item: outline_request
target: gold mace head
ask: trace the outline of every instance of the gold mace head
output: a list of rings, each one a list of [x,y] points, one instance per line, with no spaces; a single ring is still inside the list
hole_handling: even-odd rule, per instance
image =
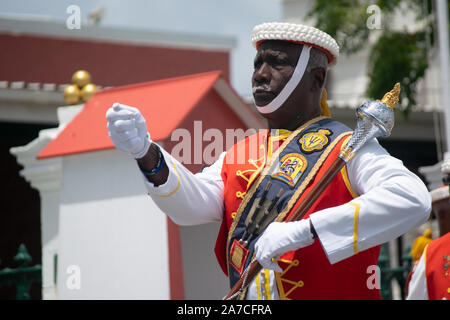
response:
[[[393,89],[384,95],[384,96],[381,101],[381,102],[387,106],[393,111],[396,104],[398,103],[399,99],[399,95],[401,90],[400,83],[396,83]]]
[[[75,72],[72,77],[72,84],[73,84],[77,85],[80,89],[84,87],[86,85],[91,82],[91,76],[88,71],[83,70],[79,70]]]
[[[77,85],[72,84],[72,85],[67,86],[64,91],[64,101],[70,105],[78,104],[81,98],[81,94],[79,89]]]

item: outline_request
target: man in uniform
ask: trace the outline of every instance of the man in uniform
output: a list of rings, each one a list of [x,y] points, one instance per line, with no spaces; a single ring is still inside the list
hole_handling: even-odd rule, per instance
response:
[[[442,171],[447,177],[445,180],[446,184],[431,191],[433,210],[437,218],[440,237],[430,242],[425,248],[417,264],[414,268],[412,274],[408,287],[408,291],[407,300],[450,300],[450,210],[449,195],[450,160],[445,160],[442,166]]]
[[[265,268],[252,280],[245,293],[245,299],[380,299],[379,288],[368,284],[372,268],[377,262],[380,244],[393,239],[425,222],[430,212],[430,198],[426,188],[419,178],[405,168],[400,160],[393,158],[373,139],[360,150],[333,180],[301,220],[293,222],[283,222],[301,202],[335,159],[352,134],[350,129],[329,117],[325,105],[324,87],[328,68],[336,64],[339,53],[338,45],[332,37],[316,28],[288,23],[265,23],[254,27],[252,41],[257,50],[252,78],[253,94],[257,110],[267,119],[269,129],[248,137],[221,154],[216,163],[194,175],[164,150],[152,142],[144,120],[138,109],[116,103],[107,112],[109,134],[116,147],[134,157],[143,175],[149,194],[157,205],[179,225],[191,225],[222,221],[214,251],[220,265],[229,278],[231,287],[243,276],[251,260],[255,259]],[[245,161],[238,160],[243,153]],[[250,146],[257,146],[256,152]]]

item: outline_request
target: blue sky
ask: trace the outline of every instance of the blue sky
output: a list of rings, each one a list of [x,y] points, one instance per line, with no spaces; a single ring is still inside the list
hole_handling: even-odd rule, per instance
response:
[[[78,5],[81,10],[82,22],[86,20],[90,11],[103,6],[106,10],[101,25],[125,28],[134,28],[154,30],[222,35],[235,37],[237,41],[237,46],[231,54],[231,80],[233,85],[239,93],[245,97],[251,95],[250,79],[252,71],[253,60],[255,52],[250,42],[250,36],[253,26],[259,23],[273,21],[278,21],[282,20],[281,0],[127,0],[10,0],[0,2],[0,14],[34,15],[44,18],[64,21],[67,17],[66,8],[72,4]]]

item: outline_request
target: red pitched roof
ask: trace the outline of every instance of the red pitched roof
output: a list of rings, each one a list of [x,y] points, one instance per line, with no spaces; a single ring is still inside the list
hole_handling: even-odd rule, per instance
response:
[[[88,101],[78,115],[60,132],[58,136],[42,149],[36,158],[40,159],[92,151],[113,148],[114,146],[108,135],[106,127],[106,111],[113,103],[118,102],[139,108],[146,120],[148,126],[151,130],[152,140],[159,141],[166,139],[185,117],[198,103],[202,98],[214,85],[221,75],[220,71],[210,72],[144,83],[113,88],[98,92],[95,96]]]

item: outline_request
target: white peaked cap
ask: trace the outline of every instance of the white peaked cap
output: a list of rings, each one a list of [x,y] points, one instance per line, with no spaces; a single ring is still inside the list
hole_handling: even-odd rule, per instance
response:
[[[316,28],[304,25],[289,23],[272,22],[270,23],[265,23],[255,26],[253,30],[251,40],[253,45],[257,50],[261,42],[268,40],[277,40],[288,41],[296,43],[309,45],[318,48],[328,55],[329,66],[335,65],[339,56],[339,47],[336,41],[328,34]]]
[[[432,202],[434,202],[448,198],[449,198],[450,194],[449,193],[449,186],[443,185],[429,192],[432,199]]]
[[[445,185],[443,185],[431,191],[430,190],[431,199],[432,197],[432,202],[434,202],[445,199],[450,197],[449,186]],[[446,175],[450,174],[450,159],[445,159],[441,165],[441,172],[445,175]]]
[[[450,174],[450,159],[446,159],[446,161],[445,159],[441,165],[441,170],[443,174]]]

